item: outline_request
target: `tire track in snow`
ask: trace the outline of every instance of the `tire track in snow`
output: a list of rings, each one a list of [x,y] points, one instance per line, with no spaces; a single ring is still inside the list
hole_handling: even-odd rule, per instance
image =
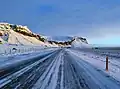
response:
[[[30,89],[27,87],[30,87],[34,84],[31,83],[35,81],[35,79],[39,78],[40,75],[38,75],[44,71],[38,69],[40,69],[40,68],[44,70],[45,72],[46,67],[49,65],[52,60],[53,59],[49,59],[50,56],[49,54],[49,57],[45,57],[45,58],[34,63],[26,67],[10,76],[8,76],[8,78],[3,79],[4,82],[3,83],[5,86],[2,85],[3,86],[2,89],[7,89],[5,88],[12,89],[10,88],[15,89],[13,88],[17,86],[18,88],[23,87],[23,88],[26,87],[28,88],[26,89]],[[51,57],[54,57],[55,53],[53,53],[52,55],[51,53]],[[36,78],[34,77],[39,76]],[[46,62],[46,66],[45,64]],[[2,81],[1,79],[0,81]],[[7,82],[8,80],[8,84]],[[4,83],[5,81],[5,85]],[[1,86],[1,83],[0,85]]]
[[[62,57],[61,55],[61,61],[58,74],[57,84],[56,89],[63,89],[63,75],[64,77],[63,73],[63,69],[64,61],[63,62],[64,58],[64,54]]]
[[[51,78],[50,80],[49,78],[50,82],[47,87],[47,88],[44,89],[55,89],[57,87],[58,83],[59,80],[60,82],[59,77],[62,75],[59,75],[60,70],[59,72],[60,67],[63,54],[62,51],[61,51],[57,58],[56,62],[57,60],[57,63],[55,65],[54,69],[53,67],[53,72],[51,74]]]
[[[66,52],[66,54],[64,61],[64,65],[65,63],[64,68],[64,75],[65,73],[64,78],[64,89],[89,89],[89,88],[85,82],[86,81],[81,81],[84,79],[82,77],[78,76],[77,70],[78,71],[75,67],[75,66],[71,60],[74,60],[70,58]]]
[[[41,60],[37,61],[26,67],[17,72],[11,78],[10,76],[10,81],[8,82],[6,86],[2,87],[2,89],[118,89],[120,88],[120,84],[111,78],[110,78],[105,74],[101,72],[96,70],[94,67],[87,63],[82,60],[71,53],[68,52],[63,49],[59,50],[57,52],[50,56]]]
[[[60,63],[61,59],[61,52],[62,54],[61,50],[57,56],[56,54],[56,58],[55,56],[53,63],[51,63],[51,64],[43,75],[42,77],[41,75],[41,77],[38,81],[33,88],[34,89],[55,89],[57,85],[58,75],[60,65],[61,61]]]

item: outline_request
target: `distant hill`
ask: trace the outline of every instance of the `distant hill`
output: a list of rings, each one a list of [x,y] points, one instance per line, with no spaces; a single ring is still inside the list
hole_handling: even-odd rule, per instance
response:
[[[61,44],[62,43],[64,45],[68,45],[72,47],[81,47],[79,48],[83,47],[81,48],[86,47],[90,47],[90,46],[87,41],[86,38],[75,36],[74,37],[70,36],[55,36],[49,37],[51,36],[47,37],[46,37],[48,41],[55,42],[57,43],[58,41],[58,45],[60,43]]]

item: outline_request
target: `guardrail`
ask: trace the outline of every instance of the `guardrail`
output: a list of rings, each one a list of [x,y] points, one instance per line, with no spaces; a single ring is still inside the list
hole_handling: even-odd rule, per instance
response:
[[[8,56],[6,55],[10,56],[8,55],[14,55],[27,53],[39,51],[43,49],[45,49],[45,47],[41,46],[24,46],[10,45],[0,45],[0,56]]]

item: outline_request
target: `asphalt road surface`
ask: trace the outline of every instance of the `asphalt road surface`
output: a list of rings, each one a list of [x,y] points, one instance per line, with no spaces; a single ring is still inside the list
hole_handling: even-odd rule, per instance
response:
[[[81,59],[76,56],[68,51],[66,51],[71,49],[67,49],[62,48],[43,55],[41,55],[37,57],[25,60],[19,61],[12,63],[8,63],[8,62],[2,65],[0,65],[0,89],[120,89],[120,83],[114,79],[103,72],[95,68],[95,67],[88,63],[83,60],[85,59]],[[15,59],[18,60],[20,59]]]

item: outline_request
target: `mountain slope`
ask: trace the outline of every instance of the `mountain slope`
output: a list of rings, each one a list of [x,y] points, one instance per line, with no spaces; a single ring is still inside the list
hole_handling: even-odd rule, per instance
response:
[[[40,41],[37,39],[33,37],[25,36],[22,34],[20,34],[11,30],[10,31],[8,41],[8,43],[15,44],[29,45],[43,45],[45,44],[41,41]]]
[[[88,47],[88,43],[86,39],[81,37],[64,36],[51,36],[53,37],[48,36],[44,36],[37,34],[34,33],[30,31],[27,27],[27,26],[16,25],[12,24],[4,23],[0,23],[0,45],[2,42],[2,44],[6,43],[10,44],[25,45],[41,46],[52,47],[71,47],[69,46],[74,47]]]
[[[77,47],[82,48],[86,48],[90,47],[90,46],[87,41],[86,38],[75,36],[74,37],[70,36],[54,36],[52,37],[47,37],[48,40],[54,42],[58,43],[56,44],[61,44],[65,46],[69,46],[68,45],[75,48],[75,47],[79,48]]]
[[[41,46],[48,45],[46,44],[35,37],[30,36],[23,34],[19,32],[16,32],[13,28],[12,26],[17,26],[17,30],[28,34],[33,34],[28,28],[23,26],[23,27],[20,25],[13,25],[5,23],[1,23],[0,26],[0,32],[1,36],[0,34],[0,39],[2,43],[7,42],[9,44],[13,44],[28,45],[37,45]]]
[[[72,47],[77,48],[90,48],[92,46],[90,46],[85,38],[77,37],[76,36],[71,44]]]

